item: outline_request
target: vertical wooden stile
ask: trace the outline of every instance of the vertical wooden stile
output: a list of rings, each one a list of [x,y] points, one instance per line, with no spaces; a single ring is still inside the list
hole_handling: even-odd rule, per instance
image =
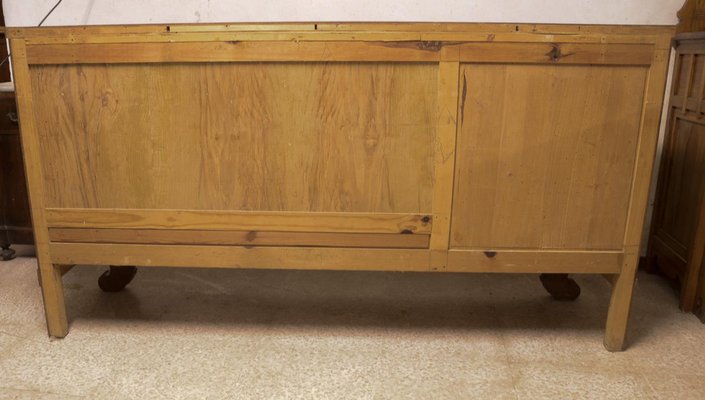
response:
[[[458,121],[457,117],[459,105],[459,61],[441,61],[439,65],[438,92],[438,110],[435,147],[434,172],[434,184],[432,205],[433,213],[433,224],[430,242],[431,256],[431,268],[435,270],[444,269],[447,262],[447,251],[449,247],[450,219],[452,204],[456,151],[456,140]]]
[[[639,258],[639,251],[648,199],[648,195],[659,130],[665,87],[665,76],[667,71],[670,49],[666,45],[655,49],[653,62],[649,70],[645,90],[644,101],[637,153],[636,165],[634,170],[625,237],[625,242],[622,270],[614,280],[608,312],[604,342],[605,347],[610,351],[621,351],[624,347],[625,338]],[[686,94],[684,101],[688,100]]]
[[[11,44],[12,63],[16,90],[22,145],[34,231],[36,251],[41,280],[42,292],[49,335],[56,337],[64,337],[68,332],[68,325],[65,307],[61,266],[56,266],[52,263],[49,252],[49,237],[45,214],[43,184],[42,161],[40,155],[40,144],[34,120],[29,69],[26,57],[26,46],[24,40],[12,39]]]

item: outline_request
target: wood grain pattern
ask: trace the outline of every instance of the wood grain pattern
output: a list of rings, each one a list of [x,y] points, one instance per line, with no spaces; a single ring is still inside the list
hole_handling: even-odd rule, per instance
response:
[[[31,67],[32,86],[37,102],[34,113],[40,131],[47,207],[76,208],[122,208],[295,211],[430,213],[431,204],[436,107],[437,66],[428,64],[211,64],[76,66]]]
[[[458,141],[458,154],[451,238],[451,248],[531,248],[622,249],[636,148],[639,133],[646,68],[622,67],[463,65],[461,69],[462,103]]]

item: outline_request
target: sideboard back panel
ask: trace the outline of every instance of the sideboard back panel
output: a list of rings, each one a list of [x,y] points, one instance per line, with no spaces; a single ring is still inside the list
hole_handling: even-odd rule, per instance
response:
[[[460,85],[461,99],[451,239],[452,248],[619,249],[623,246],[647,72],[647,68],[620,66],[585,66],[466,64],[461,67]]]
[[[612,351],[623,349],[656,145],[673,27],[480,24],[314,23],[289,24],[217,24],[66,27],[8,29],[47,324],[50,335],[62,337],[69,331],[61,276],[71,264],[161,267],[278,268],[515,273],[604,273],[613,286],[606,323],[605,346]]]
[[[427,213],[431,213],[438,64],[418,63],[159,63],[32,66],[30,70],[36,118],[40,139],[47,208],[94,208]]]

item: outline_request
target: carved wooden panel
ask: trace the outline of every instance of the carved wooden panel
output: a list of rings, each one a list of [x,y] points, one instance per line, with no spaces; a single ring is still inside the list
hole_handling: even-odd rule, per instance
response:
[[[686,1],[682,8],[678,13],[679,21],[677,28],[677,33],[705,31],[705,0],[686,0]]]

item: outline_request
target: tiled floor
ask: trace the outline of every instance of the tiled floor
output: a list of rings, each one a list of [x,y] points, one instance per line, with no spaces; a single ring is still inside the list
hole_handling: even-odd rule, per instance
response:
[[[0,264],[0,399],[229,399],[312,398],[331,399],[551,399],[627,399],[662,398],[672,400],[705,398],[705,327],[694,316],[678,312],[674,292],[659,278],[641,273],[639,278],[626,353],[607,353],[601,343],[609,292],[608,282],[597,276],[577,276],[584,293],[576,302],[554,302],[543,290],[536,276],[500,275],[162,269],[142,269],[126,291],[116,294],[101,293],[95,280],[104,268],[77,267],[64,277],[72,332],[63,340],[50,340],[46,335],[34,258],[22,257]]]

